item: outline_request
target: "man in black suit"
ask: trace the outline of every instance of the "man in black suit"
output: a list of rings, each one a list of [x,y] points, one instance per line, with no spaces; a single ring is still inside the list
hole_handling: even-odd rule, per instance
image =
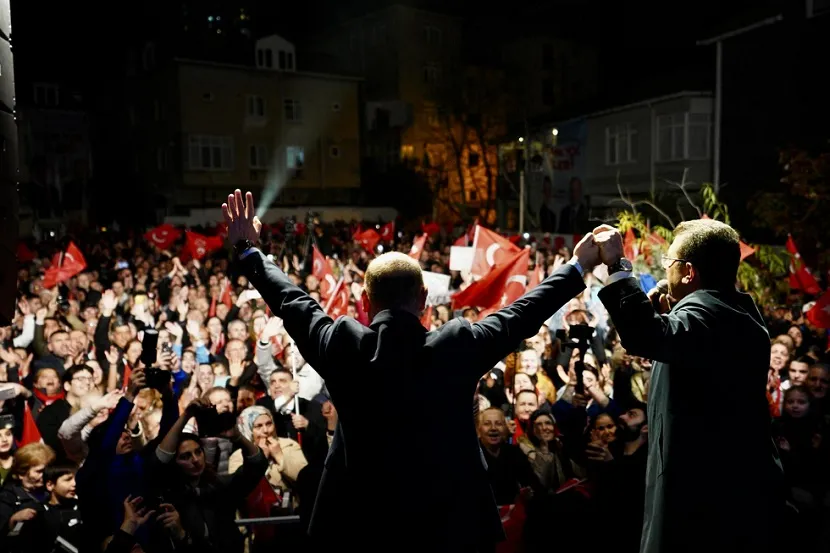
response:
[[[769,360],[769,334],[751,297],[735,290],[740,257],[739,236],[730,226],[714,220],[695,220],[682,223],[675,230],[675,238],[663,260],[668,283],[667,292],[652,291],[652,299],[640,290],[637,280],[630,277],[631,263],[623,258],[623,239],[618,231],[605,225],[594,230],[603,262],[609,266],[609,280],[599,295],[611,318],[628,353],[654,360],[648,400],[649,421],[645,513],[640,553],[676,553],[708,551],[775,551],[787,549],[773,539],[782,519],[785,500],[781,466],[770,433],[770,416],[765,395]]]
[[[473,325],[458,317],[436,331],[427,332],[418,320],[427,296],[419,264],[404,254],[389,253],[372,260],[365,274],[363,300],[372,321],[368,329],[349,316],[333,321],[314,300],[296,286],[254,246],[261,226],[254,214],[253,198],[249,192],[244,202],[238,189],[222,207],[229,234],[242,270],[276,315],[281,317],[303,356],[324,378],[340,417],[312,515],[310,534],[324,546],[358,546],[365,551],[398,550],[445,552],[471,552],[488,550],[504,536],[480,449],[471,407],[480,377],[524,340],[536,334],[544,321],[584,288],[582,273],[593,269],[600,259],[592,234],[585,237],[574,249],[574,259],[516,302]]]

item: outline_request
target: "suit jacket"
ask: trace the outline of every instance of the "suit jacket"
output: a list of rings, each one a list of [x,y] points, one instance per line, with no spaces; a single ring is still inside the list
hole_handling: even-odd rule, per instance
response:
[[[404,539],[408,549],[415,545],[461,549],[501,540],[503,533],[487,475],[470,408],[480,377],[527,338],[536,334],[546,319],[584,288],[583,279],[572,265],[564,266],[522,298],[474,325],[458,317],[434,332],[426,332],[415,314],[390,310],[379,313],[368,328],[348,316],[333,321],[315,301],[294,284],[257,249],[240,262],[244,273],[275,314],[283,318],[287,329],[305,359],[324,378],[339,414],[339,423],[326,462],[310,526],[311,535],[330,539],[342,546],[344,538],[359,544],[390,545],[389,536]]]
[[[648,406],[649,441],[644,525],[641,546],[641,553],[677,553],[698,551],[771,551],[770,531],[779,526],[784,503],[782,470],[770,431],[770,418],[765,394],[769,361],[769,336],[757,307],[748,295],[734,291],[699,290],[682,299],[668,315],[658,315],[634,278],[627,278],[606,286],[599,294],[628,353],[653,360]]]

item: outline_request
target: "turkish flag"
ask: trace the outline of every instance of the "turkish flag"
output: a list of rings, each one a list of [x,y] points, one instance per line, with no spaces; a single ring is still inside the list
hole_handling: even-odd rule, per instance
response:
[[[755,253],[756,249],[748,245],[742,241],[739,242],[740,252],[740,260],[743,261]]]
[[[435,234],[439,233],[441,229],[439,224],[432,222],[430,223],[422,223],[421,228],[422,228],[422,232],[428,235]]]
[[[33,416],[28,401],[24,405],[24,409],[22,425],[22,433],[21,438],[18,444],[18,447],[22,447],[31,443],[35,443],[42,442],[42,438]]]
[[[162,250],[169,249],[181,235],[181,233],[177,228],[170,224],[163,224],[150,230],[144,235],[146,241]]]
[[[489,310],[499,309],[508,305],[526,293],[528,280],[527,274],[530,255],[530,249],[524,249],[515,253],[502,264],[496,266],[480,280],[474,282],[464,290],[455,294],[452,298],[453,310],[465,307],[479,307]]]
[[[432,322],[433,306],[429,305],[424,311],[421,318],[421,323],[428,332],[431,328]]]
[[[420,260],[421,252],[424,250],[427,237],[428,237],[428,233],[423,233],[421,236],[415,239],[409,253],[409,256],[416,260]]]
[[[312,274],[317,278],[320,284],[320,295],[323,302],[327,301],[331,296],[337,284],[337,282],[334,276],[327,260],[314,244],[313,249]]]
[[[789,279],[790,288],[794,290],[801,290],[806,293],[813,295],[817,295],[822,292],[817,282],[803,261],[791,235],[789,235],[786,244],[786,248],[793,258],[789,268],[790,272]]]
[[[521,251],[521,249],[502,236],[490,230],[478,225],[474,235],[473,246],[474,250],[473,257],[473,263],[471,269],[471,275],[478,277],[482,277],[487,274],[493,266],[501,264],[512,257],[512,255]]]
[[[229,279],[228,279],[223,288],[220,296],[219,301],[224,304],[230,309],[233,305],[231,294],[231,283]]]
[[[221,236],[215,236],[209,237],[190,231],[186,231],[186,242],[183,252],[193,259],[202,259],[205,255],[222,248],[224,241]]]
[[[395,234],[395,225],[394,221],[392,221],[380,227],[379,231],[380,237],[383,241],[390,242],[394,240]]]
[[[325,306],[324,311],[331,317],[336,319],[346,314],[349,303],[350,295],[350,288],[345,284],[345,280],[341,278],[335,287],[331,297]]]
[[[369,252],[374,253],[378,244],[380,241],[380,236],[374,229],[369,229],[353,236],[353,239],[360,244],[363,248]]]
[[[816,301],[814,306],[806,313],[807,320],[819,328],[830,328],[830,292],[826,292]]]
[[[34,260],[37,256],[35,252],[29,249],[27,245],[23,242],[19,242],[16,249],[16,256],[18,261],[22,263],[28,263]]]
[[[639,248],[637,242],[633,229],[629,228],[626,232],[624,238],[624,257],[630,260],[634,260],[637,256],[639,252]]]
[[[43,282],[44,288],[50,289],[80,273],[86,268],[86,262],[81,252],[73,242],[70,242],[66,250],[61,257],[59,253],[53,261],[53,266],[46,270]]]

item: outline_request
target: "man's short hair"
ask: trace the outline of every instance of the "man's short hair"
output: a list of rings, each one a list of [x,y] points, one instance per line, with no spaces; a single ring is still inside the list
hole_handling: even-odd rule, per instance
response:
[[[701,219],[681,222],[674,231],[675,239],[680,239],[677,256],[692,264],[699,273],[702,287],[720,290],[734,288],[737,278],[737,273],[740,260],[740,238],[737,232],[727,224],[711,219]]]
[[[421,268],[417,261],[405,254],[398,252],[391,252],[381,255],[371,261],[365,273],[364,280],[364,287],[369,298],[373,305],[385,309],[401,308],[417,299],[418,295],[424,286]]]

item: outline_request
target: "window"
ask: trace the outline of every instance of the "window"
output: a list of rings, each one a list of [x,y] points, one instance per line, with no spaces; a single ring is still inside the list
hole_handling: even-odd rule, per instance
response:
[[[606,127],[606,165],[618,165],[628,163],[635,162],[637,157],[637,133],[633,126],[629,123],[619,125]]]
[[[440,80],[440,67],[435,63],[429,63],[424,66],[423,71],[423,83],[430,85],[436,85]]]
[[[294,70],[294,53],[292,52],[287,52],[286,55],[287,59],[287,63],[286,66],[287,70],[292,71]]]
[[[257,53],[257,66],[260,67],[264,66],[264,52],[262,49],[258,49],[256,55]]]
[[[441,44],[442,40],[442,31],[434,26],[424,26],[424,36],[426,43],[430,45],[437,46]]]
[[[232,171],[234,166],[233,153],[233,137],[225,136],[191,135],[188,142],[189,150],[189,169],[194,170],[219,171]]]
[[[548,43],[542,45],[542,70],[552,70],[554,67],[554,55],[553,46]]]
[[[268,148],[264,145],[251,145],[249,149],[249,167],[252,169],[268,169]]]
[[[415,156],[414,151],[414,146],[410,144],[405,144],[400,147],[400,160],[414,159]]]
[[[293,171],[295,178],[302,178],[302,172],[304,165],[304,150],[302,147],[294,146],[288,146],[286,149],[286,169]]]
[[[286,52],[282,50],[281,49],[278,53],[278,67],[280,70],[284,70],[287,68],[286,63],[287,65],[286,56]]]
[[[340,157],[340,151],[339,146],[333,145],[329,147],[329,154],[331,158],[335,158],[336,159]]]
[[[287,122],[301,123],[303,118],[301,101],[290,99],[284,99],[284,117]]]
[[[261,118],[265,117],[265,101],[263,97],[256,95],[247,95],[247,116],[254,118]]]
[[[708,159],[710,155],[710,145],[711,127],[709,114],[704,114],[688,113],[688,120],[687,150],[686,155],[688,159]]]
[[[709,114],[678,113],[658,117],[658,148],[657,157],[658,161],[671,161],[691,159],[708,159],[710,155],[711,120]]]
[[[156,152],[157,168],[160,172],[166,169],[166,150],[163,148],[157,148]]]
[[[58,105],[59,101],[59,94],[58,87],[53,85],[39,84],[34,84],[34,104],[42,106],[49,106],[53,107]]]
[[[273,66],[273,54],[272,50],[268,49],[266,50],[265,51],[265,67],[270,68],[274,67]]]
[[[382,24],[373,26],[372,35],[372,41],[373,45],[377,46],[386,45],[386,26]]]
[[[546,106],[554,106],[555,102],[554,87],[554,83],[552,79],[543,79],[541,83],[541,94],[542,104]]]

